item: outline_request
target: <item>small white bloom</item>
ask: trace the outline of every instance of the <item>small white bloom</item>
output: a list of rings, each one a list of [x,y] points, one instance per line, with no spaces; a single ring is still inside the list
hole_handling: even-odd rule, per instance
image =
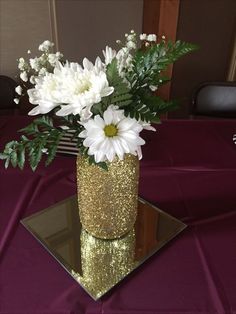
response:
[[[56,52],[56,56],[59,60],[60,59],[63,57],[63,54],[60,52]]]
[[[151,126],[150,122],[146,122],[139,120],[138,122],[143,128],[143,129],[156,132],[156,129],[152,126]]]
[[[48,149],[46,148],[44,148],[40,151],[42,151],[42,153],[48,154]]]
[[[36,77],[32,75],[29,80],[31,84],[35,84],[36,83],[35,78]]]
[[[31,50],[29,50],[28,49],[27,54],[31,54]]]
[[[145,142],[139,135],[143,128],[137,121],[136,119],[128,118],[124,116],[124,111],[118,109],[112,105],[104,112],[103,117],[96,115],[94,118],[83,124],[85,130],[80,133],[78,137],[85,138],[83,145],[88,148],[88,154],[94,156],[96,162],[107,161],[112,162],[116,156],[122,160],[125,154],[129,153],[142,158],[141,150],[140,146],[145,144]]]
[[[19,104],[19,99],[18,98],[14,98],[14,102],[17,104]]]
[[[54,43],[50,42],[49,40],[45,40],[41,45],[40,43],[38,50],[45,52],[47,52],[49,49],[50,48],[54,46]]]
[[[43,76],[47,73],[47,69],[43,67],[39,70],[39,75]]]
[[[136,45],[135,42],[131,41],[128,41],[126,45],[129,49],[136,49]]]
[[[20,75],[21,80],[25,82],[29,81],[28,80],[27,72],[25,71],[23,71]]]
[[[55,65],[58,60],[58,58],[56,54],[49,54],[48,56],[48,60],[51,65]]]
[[[22,93],[22,88],[19,84],[15,89],[16,93],[19,95],[23,94]]]
[[[36,58],[30,58],[29,60],[31,68],[35,70],[36,71],[38,71],[40,67],[39,58],[35,57]]]
[[[24,58],[20,57],[22,58],[19,58],[18,63],[18,68],[21,70],[23,70],[25,65],[25,61]]]
[[[152,42],[152,41],[155,42],[157,38],[158,37],[154,34],[149,34],[147,37],[147,41]]]
[[[157,86],[151,85],[149,87],[151,91],[155,92],[158,88]]]
[[[146,40],[147,36],[147,34],[143,33],[144,34],[140,34],[140,39],[141,41]]]
[[[106,47],[104,51],[103,49],[103,54],[105,59],[105,63],[106,65],[110,64],[112,60],[116,57],[116,51],[111,48],[107,46]]]
[[[150,46],[150,43],[149,42],[145,42],[145,46],[148,47]]]
[[[162,34],[162,38],[164,41],[166,37],[163,35]]]

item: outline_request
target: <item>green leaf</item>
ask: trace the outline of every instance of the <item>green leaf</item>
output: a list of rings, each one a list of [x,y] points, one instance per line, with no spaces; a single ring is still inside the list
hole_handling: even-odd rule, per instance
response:
[[[0,153],[0,159],[3,160],[7,159],[8,157],[8,155],[4,153]]]
[[[24,168],[25,160],[25,149],[23,145],[21,145],[19,146],[18,157],[18,165],[21,170]]]
[[[10,159],[11,163],[14,168],[17,166],[17,152],[16,151],[12,151],[11,156],[10,154]]]

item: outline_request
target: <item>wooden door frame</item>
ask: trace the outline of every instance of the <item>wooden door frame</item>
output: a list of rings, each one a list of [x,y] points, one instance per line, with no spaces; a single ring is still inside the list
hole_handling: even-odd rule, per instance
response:
[[[157,34],[160,39],[163,34],[166,38],[166,40],[170,40],[175,41],[176,37],[178,23],[179,11],[180,0],[143,0],[143,33],[153,34]],[[164,99],[169,101],[170,95],[171,82],[159,88],[158,95]],[[172,65],[168,67],[166,74],[171,78],[173,69]]]

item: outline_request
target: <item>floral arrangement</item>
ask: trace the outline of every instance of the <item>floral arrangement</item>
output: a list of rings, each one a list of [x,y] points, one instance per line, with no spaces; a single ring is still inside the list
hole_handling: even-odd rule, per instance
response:
[[[46,166],[54,159],[60,139],[68,130],[73,131],[73,137],[77,142],[79,153],[87,157],[91,164],[95,163],[107,170],[107,163],[112,161],[117,157],[122,160],[125,154],[132,154],[142,158],[141,147],[146,142],[139,136],[142,129],[155,130],[151,123],[156,123],[160,121],[160,115],[176,107],[176,101],[165,101],[156,95],[155,91],[170,80],[164,73],[168,66],[184,55],[196,49],[195,45],[179,41],[173,42],[165,40],[164,35],[158,42],[155,34],[142,34],[138,37],[133,30],[125,36],[125,41],[116,40],[119,47],[118,52],[107,46],[103,52],[104,60],[97,56],[94,64],[86,58],[83,59],[82,65],[64,60],[60,52],[52,53],[53,45],[48,39],[39,46],[40,56],[26,60],[21,57],[18,61],[18,67],[20,71],[21,84],[16,87],[16,92],[20,97],[28,93],[29,101],[34,107],[28,114],[32,116],[41,115],[21,131],[23,134],[18,141],[14,140],[6,144],[4,151],[0,154],[0,158],[5,160],[5,168],[11,163],[14,167],[19,166],[22,170],[27,155],[32,169],[35,170],[43,155],[46,154]],[[20,102],[17,97],[14,102]]]

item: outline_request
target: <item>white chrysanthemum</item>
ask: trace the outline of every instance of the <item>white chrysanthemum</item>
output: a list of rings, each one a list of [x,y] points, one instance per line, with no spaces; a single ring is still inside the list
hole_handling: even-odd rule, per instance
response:
[[[135,119],[125,117],[123,110],[118,110],[115,106],[111,105],[103,114],[103,118],[97,115],[94,118],[83,124],[85,130],[80,133],[78,137],[85,138],[83,145],[88,148],[88,154],[94,156],[96,162],[108,161],[112,162],[117,155],[120,160],[124,159],[124,154],[129,154],[138,155],[140,160],[142,157],[141,148],[140,146],[145,144],[145,142],[139,135],[143,128]]]
[[[66,64],[61,70],[57,70],[55,73],[61,77],[61,92],[62,102],[66,104],[57,112],[57,115],[62,116],[70,114],[79,114],[82,121],[89,119],[92,115],[91,111],[91,107],[95,104],[100,102],[102,98],[107,96],[114,92],[114,87],[109,86],[105,72],[102,71],[102,65],[101,61],[98,57],[94,66],[86,57],[83,61],[83,68],[76,63]]]
[[[37,105],[36,107],[31,110],[28,114],[30,115],[45,114],[49,112],[60,104],[61,104],[59,89],[60,91],[60,82],[54,74],[50,73],[46,73],[46,75],[35,78],[35,88],[30,89],[27,91],[29,96],[29,100],[31,104]]]
[[[71,114],[79,114],[82,121],[89,119],[92,115],[91,108],[94,104],[99,103],[103,97],[110,95],[114,91],[113,87],[109,86],[106,75],[102,70],[101,60],[98,57],[94,66],[89,60],[85,59],[83,61],[83,68],[77,63],[70,63],[68,62],[63,66],[59,61],[54,69],[54,73],[41,73],[45,75],[37,77],[35,88],[29,90],[28,93],[30,98],[30,102],[38,106],[29,112],[29,115],[43,114],[50,111],[57,106],[61,106],[61,108],[56,114],[60,116],[65,116]]]

